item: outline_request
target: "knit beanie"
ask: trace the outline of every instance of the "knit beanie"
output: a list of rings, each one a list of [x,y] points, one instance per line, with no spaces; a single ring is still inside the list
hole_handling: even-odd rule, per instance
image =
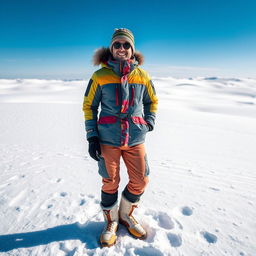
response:
[[[114,42],[118,41],[119,39],[123,39],[130,43],[132,49],[133,55],[135,51],[134,40],[134,36],[132,32],[128,29],[124,28],[119,28],[121,29],[115,29],[115,32],[113,33],[111,43],[109,48],[111,53],[112,53],[112,49]]]

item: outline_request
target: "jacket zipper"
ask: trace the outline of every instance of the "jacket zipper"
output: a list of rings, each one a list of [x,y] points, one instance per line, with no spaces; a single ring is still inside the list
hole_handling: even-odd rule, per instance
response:
[[[116,106],[120,105],[119,104],[119,96],[118,87],[116,84]]]
[[[134,101],[135,93],[135,89],[133,85],[132,86],[132,95],[131,99],[130,106],[134,106]]]

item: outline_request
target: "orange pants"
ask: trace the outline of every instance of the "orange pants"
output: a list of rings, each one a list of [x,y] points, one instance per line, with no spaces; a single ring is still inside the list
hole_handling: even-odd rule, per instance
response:
[[[116,193],[118,189],[120,180],[120,158],[122,157],[124,161],[127,168],[129,178],[129,182],[127,188],[129,192],[135,195],[139,195],[143,193],[148,181],[149,168],[145,151],[144,144],[140,144],[135,146],[129,147],[128,146],[116,147],[108,145],[101,144],[101,158],[99,162],[99,174],[103,177],[102,182],[103,182],[102,191],[107,193],[112,194]]]

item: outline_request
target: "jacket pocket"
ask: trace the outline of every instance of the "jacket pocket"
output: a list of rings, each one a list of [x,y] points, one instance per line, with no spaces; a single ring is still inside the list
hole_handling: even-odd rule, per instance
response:
[[[100,117],[98,121],[98,124],[111,124],[116,123],[117,119],[115,116],[102,116],[104,117]]]
[[[142,118],[144,117],[134,116],[132,118],[131,116],[132,123],[135,124],[136,127],[140,130],[144,132],[148,132],[149,130],[148,125],[147,127],[147,122]]]
[[[145,120],[142,117],[134,116],[129,120],[131,120],[130,125],[130,144],[135,145],[139,143],[143,143],[145,139],[146,134],[149,130],[147,126],[147,124]]]
[[[135,116],[131,117],[131,118],[134,124],[142,124],[147,125],[147,123],[142,117],[138,117]]]
[[[101,143],[106,144],[115,145],[119,145],[121,138],[121,134],[120,123],[115,116],[103,116],[99,118],[97,126],[100,140]]]

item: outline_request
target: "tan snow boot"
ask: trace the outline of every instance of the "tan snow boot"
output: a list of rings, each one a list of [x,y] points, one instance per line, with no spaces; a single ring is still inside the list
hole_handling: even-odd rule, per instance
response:
[[[122,195],[119,211],[119,222],[125,226],[133,237],[141,239],[145,239],[147,234],[146,233],[145,229],[139,224],[132,214],[133,214],[134,209],[137,208],[139,202],[133,203],[132,203],[129,201]]]
[[[104,228],[100,237],[100,242],[103,248],[104,247],[109,247],[115,244],[117,238],[116,233],[118,226],[118,203],[116,202],[113,206],[109,207],[105,207],[101,206],[102,208],[104,217],[106,224]]]

